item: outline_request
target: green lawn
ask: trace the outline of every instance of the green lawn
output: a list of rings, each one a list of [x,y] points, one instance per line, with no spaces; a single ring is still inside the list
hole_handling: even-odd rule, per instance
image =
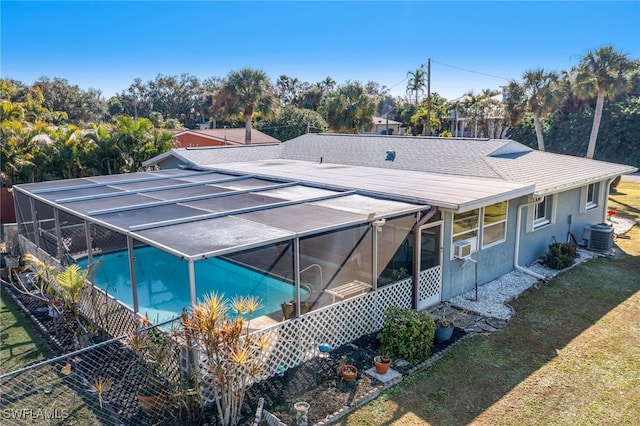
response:
[[[616,243],[623,253],[618,257],[592,260],[559,275],[548,284],[527,292],[511,303],[517,313],[505,330],[493,334],[476,336],[457,347],[430,368],[405,380],[378,398],[343,419],[340,425],[468,425],[636,425],[640,416],[640,283],[640,226],[634,226],[626,239],[618,239]],[[611,195],[620,216],[640,219],[640,185],[623,182],[618,188],[619,194]]]
[[[47,342],[36,332],[32,324],[7,293],[3,287],[1,287],[0,314],[0,374],[7,373],[51,357],[52,353]]]

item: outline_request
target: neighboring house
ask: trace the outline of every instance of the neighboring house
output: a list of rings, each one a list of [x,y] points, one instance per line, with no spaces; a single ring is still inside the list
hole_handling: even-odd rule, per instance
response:
[[[226,146],[245,145],[245,128],[222,128],[218,129],[190,130],[179,131],[173,134],[173,138],[177,148],[199,147]],[[255,129],[252,129],[251,145],[279,143],[280,141]]]
[[[401,127],[402,123],[394,120],[388,119],[388,117],[378,117],[374,116],[373,118],[372,116],[373,124],[370,128],[363,129],[363,133],[370,133],[382,135],[401,135]]]

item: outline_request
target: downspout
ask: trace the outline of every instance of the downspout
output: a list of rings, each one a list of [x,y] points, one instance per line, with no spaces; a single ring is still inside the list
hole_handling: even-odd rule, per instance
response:
[[[417,309],[419,294],[419,277],[420,269],[419,260],[420,227],[426,223],[434,216],[437,211],[437,208],[432,206],[414,226],[413,230],[414,236],[413,265],[413,302],[412,300],[413,309]]]
[[[523,272],[540,280],[547,281],[545,277],[527,268],[523,267],[518,264],[519,255],[519,251],[521,228],[521,221],[522,211],[524,207],[528,207],[536,205],[541,203],[544,199],[544,197],[539,197],[532,202],[523,204],[518,207],[516,227],[516,235],[514,255],[514,268],[519,271]]]
[[[602,203],[604,207],[602,211],[602,223],[606,223],[607,218],[608,204],[608,195],[610,192],[610,187],[614,179],[615,178],[611,178],[606,181],[606,186],[605,184],[604,192],[601,196],[603,200],[603,203]]]

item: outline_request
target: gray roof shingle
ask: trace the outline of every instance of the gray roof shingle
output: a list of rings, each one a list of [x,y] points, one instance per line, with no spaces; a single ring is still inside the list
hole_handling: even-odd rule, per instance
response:
[[[433,183],[421,198],[433,204],[453,208],[474,204],[473,193],[477,194],[477,200],[490,201],[500,187],[513,195],[514,188],[531,188],[530,193],[541,195],[577,187],[636,171],[634,167],[571,156],[537,151],[509,139],[482,139],[442,138],[372,135],[307,134],[277,145],[229,147],[203,149],[177,149],[166,155],[173,155],[193,167],[215,168],[226,163],[243,163],[231,166],[246,171],[260,171],[304,180],[319,179],[326,184],[332,179],[339,183],[349,183],[348,173],[374,174],[395,180],[385,191],[406,187],[407,194],[416,195],[416,190],[409,190],[405,182],[424,182]],[[483,195],[475,181],[483,185],[494,185],[496,190]],[[324,172],[332,176],[323,178],[318,169],[310,164],[322,164]],[[387,151],[394,151],[394,161],[387,161]],[[413,172],[393,175],[382,170]],[[307,179],[301,168],[307,167],[311,174]],[[152,164],[162,160],[160,156],[146,163]],[[291,168],[293,163],[284,160],[297,160],[294,172]],[[378,188],[387,187],[385,183],[378,181]],[[331,167],[339,173],[329,173]],[[339,174],[344,173],[345,179],[340,179]],[[358,183],[351,178],[351,186]],[[438,189],[431,186],[442,185]],[[448,181],[456,183],[448,185]]]

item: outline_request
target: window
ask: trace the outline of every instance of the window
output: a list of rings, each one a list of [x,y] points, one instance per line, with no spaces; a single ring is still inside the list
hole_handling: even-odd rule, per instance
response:
[[[582,212],[585,212],[595,208],[598,206],[599,197],[600,189],[600,182],[596,183],[590,184],[588,186],[583,188],[582,195],[584,201],[582,202],[583,208]]]
[[[508,202],[505,201],[485,207],[483,217],[483,225],[482,246],[483,248],[506,241],[506,228],[507,218]]]
[[[545,196],[542,202],[538,204],[533,206],[532,223],[530,229],[535,230],[543,227],[547,225],[555,223],[555,196]]]
[[[480,210],[478,209],[458,214],[453,213],[453,227],[452,242],[465,240],[471,243],[471,251],[473,252],[477,251],[478,246],[477,242],[478,238],[479,220],[479,216]]]

